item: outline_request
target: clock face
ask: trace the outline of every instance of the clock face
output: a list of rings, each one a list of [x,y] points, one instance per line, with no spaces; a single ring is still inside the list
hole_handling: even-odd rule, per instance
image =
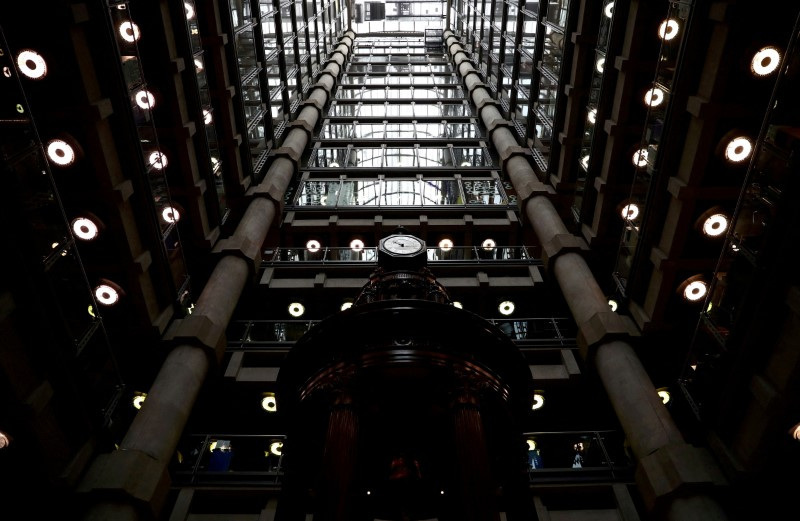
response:
[[[397,254],[412,254],[420,252],[424,247],[423,241],[411,236],[400,235],[388,237],[384,240],[383,244],[384,250]]]

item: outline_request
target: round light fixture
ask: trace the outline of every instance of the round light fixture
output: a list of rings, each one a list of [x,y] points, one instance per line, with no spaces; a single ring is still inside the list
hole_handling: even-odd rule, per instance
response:
[[[459,309],[463,309],[463,306],[461,302],[457,301],[453,301],[452,304],[455,307]]]
[[[61,139],[54,139],[48,142],[46,150],[47,151],[47,155],[51,162],[58,166],[67,166],[71,164],[75,161],[76,155],[74,148],[67,142]]]
[[[511,301],[504,301],[499,304],[498,309],[501,314],[507,316],[513,313],[515,308],[515,304]]]
[[[303,315],[305,311],[304,305],[298,302],[292,302],[288,307],[288,311],[291,316],[295,317],[299,317]]]
[[[321,248],[321,243],[317,240],[311,239],[313,240],[309,240],[306,244],[306,248],[309,252],[314,253],[319,252]]]
[[[120,298],[120,294],[117,289],[108,284],[101,284],[95,287],[94,292],[96,300],[101,304],[107,306],[111,306],[117,303]]]
[[[180,219],[181,215],[177,209],[171,206],[168,206],[163,209],[161,214],[162,218],[165,222],[172,223],[177,223]]]
[[[526,440],[526,441],[528,448],[529,451],[534,450],[536,450],[537,445],[536,444],[535,440],[529,439]]]
[[[766,46],[756,52],[751,61],[751,72],[755,75],[761,77],[766,76],[774,72],[779,66],[781,58],[781,53],[778,48],[771,46]]]
[[[496,244],[494,240],[490,238],[488,238],[483,241],[481,245],[484,251],[489,251],[493,250],[496,246]]]
[[[729,222],[727,216],[721,213],[717,213],[712,215],[705,219],[702,226],[703,232],[706,235],[712,237],[716,237],[724,234],[728,227]]]
[[[344,311],[352,307],[353,306],[353,302],[347,301],[342,304],[340,308],[341,311]]]
[[[645,104],[651,107],[656,107],[662,104],[665,98],[665,94],[663,90],[657,87],[653,87],[645,93],[644,100]]]
[[[593,108],[588,111],[587,115],[587,119],[591,124],[595,124],[596,122],[597,112],[597,108]]]
[[[132,403],[133,407],[140,410],[148,394],[140,392],[138,392],[134,394],[132,401]]]
[[[641,148],[634,152],[632,157],[632,161],[633,165],[639,168],[645,167],[647,165],[648,157],[648,152],[646,148]]]
[[[27,49],[19,52],[16,60],[18,69],[25,77],[36,80],[44,78],[47,73],[47,65],[43,57],[38,53],[32,50]]]
[[[138,26],[134,23],[129,21],[125,21],[120,24],[118,29],[121,37],[128,43],[132,43],[140,39],[140,31]]]
[[[213,121],[213,117],[211,111],[207,109],[203,109],[203,116],[204,122],[206,125],[210,125]]]
[[[640,210],[637,204],[633,203],[629,203],[622,208],[621,213],[622,218],[630,221],[635,220],[639,216]]]
[[[149,165],[157,170],[161,170],[166,167],[168,163],[167,156],[163,153],[159,151],[154,151],[148,156]]]
[[[727,160],[733,163],[740,163],[749,157],[752,151],[753,146],[751,140],[744,136],[738,136],[729,141],[726,146],[724,155]]]
[[[72,231],[77,238],[86,241],[90,241],[96,238],[99,234],[99,228],[94,221],[86,217],[77,217],[71,222]]]
[[[612,18],[613,14],[613,10],[615,2],[611,0],[604,8],[604,15],[608,18]]]
[[[694,302],[698,301],[704,298],[707,292],[707,284],[700,280],[694,280],[685,286],[683,293],[684,298],[689,301]]]
[[[536,393],[533,395],[533,399],[532,410],[537,410],[542,408],[544,404],[544,397],[542,394]]]
[[[355,252],[359,252],[363,250],[365,246],[363,240],[359,239],[353,239],[350,243],[350,249]]]
[[[663,404],[667,404],[670,400],[671,396],[668,390],[664,389],[660,389],[656,392],[661,399]]]
[[[341,166],[340,165],[338,162],[334,161],[331,161],[328,166],[332,168],[336,168]]]
[[[6,448],[10,443],[10,439],[8,435],[5,433],[0,431],[0,449]]]
[[[790,435],[796,440],[800,441],[800,423],[799,423],[795,425],[789,430]]]
[[[597,71],[597,72],[601,73],[605,72],[604,71],[605,58],[600,58],[596,60],[595,67]]]
[[[261,405],[264,410],[268,412],[277,412],[277,403],[276,398],[274,393],[268,392],[269,393],[264,393],[263,397],[261,401]]]
[[[194,7],[191,3],[187,2],[184,2],[184,4],[186,15],[186,19],[188,20],[192,20],[195,16],[195,12]]]
[[[277,441],[271,443],[269,449],[270,453],[277,456],[282,456],[282,454],[283,442]]]
[[[590,157],[589,155],[585,155],[579,160],[580,164],[584,170],[588,170],[589,163]]]
[[[618,305],[617,301],[613,299],[609,299],[608,302],[608,304],[612,312],[616,312],[617,308],[618,310]]]
[[[461,167],[467,167],[471,166],[471,165],[470,161],[462,161],[460,164]]]
[[[135,93],[135,102],[141,109],[146,110],[151,109],[155,107],[155,99],[152,93],[147,90],[143,89]]]
[[[678,35],[679,25],[677,21],[673,19],[667,19],[662,22],[659,27],[658,31],[659,37],[666,41],[672,40]]]
[[[199,72],[204,70],[204,65],[202,61],[200,59],[196,58],[195,57],[194,62],[196,69],[196,71]]]
[[[444,238],[439,241],[438,246],[443,252],[449,252],[454,246],[454,244],[452,240],[448,238]]]

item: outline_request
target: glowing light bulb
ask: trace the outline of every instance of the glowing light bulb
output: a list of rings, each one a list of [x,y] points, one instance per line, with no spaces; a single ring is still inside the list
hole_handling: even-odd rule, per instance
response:
[[[99,229],[96,223],[90,219],[85,217],[78,217],[72,221],[72,229],[75,236],[80,239],[86,241],[90,241],[96,238],[99,234]]]
[[[47,65],[43,57],[38,53],[32,50],[21,50],[17,56],[17,66],[19,71],[28,78],[37,80],[45,77],[47,73]]]
[[[305,311],[304,305],[298,302],[293,302],[288,307],[288,311],[291,316],[295,317],[299,317],[303,315]]]
[[[624,206],[621,211],[621,215],[623,219],[632,221],[636,219],[639,215],[640,211],[638,205],[633,203],[631,203]]]
[[[673,19],[667,19],[662,22],[659,27],[658,31],[659,37],[666,41],[672,40],[678,35],[679,25],[677,21]]]
[[[499,304],[498,309],[500,313],[507,316],[513,313],[515,308],[515,304],[511,301],[504,301]]]
[[[725,152],[725,158],[729,161],[735,163],[739,163],[747,159],[752,151],[753,146],[751,141],[748,137],[740,136],[731,140],[726,147]]]
[[[128,43],[132,43],[140,39],[140,31],[138,26],[134,23],[129,21],[125,21],[120,24],[118,29],[121,37]]]
[[[688,284],[684,290],[683,294],[686,299],[690,301],[698,301],[702,299],[706,294],[707,290],[707,286],[705,282],[697,280],[699,281],[694,281]]]
[[[708,236],[715,237],[722,235],[728,229],[728,217],[721,213],[712,215],[705,220],[703,224],[703,233]]]
[[[170,223],[175,223],[179,221],[181,216],[178,210],[173,207],[169,206],[163,209],[161,214],[164,221]]]
[[[762,77],[770,74],[778,68],[781,58],[781,52],[775,47],[771,46],[767,46],[756,52],[751,61],[751,71],[754,75]]]
[[[75,160],[76,155],[73,147],[63,140],[59,139],[52,139],[47,146],[47,155],[51,162],[59,166],[67,166],[73,163]]]
[[[651,107],[656,107],[660,105],[664,101],[665,95],[664,91],[660,88],[654,87],[646,92],[644,99],[645,104]]]
[[[152,93],[144,89],[139,91],[135,95],[135,101],[138,106],[142,109],[146,110],[151,109],[155,107],[155,99]]]
[[[111,306],[115,304],[119,301],[119,293],[115,289],[110,286],[105,284],[101,284],[96,287],[94,291],[95,297],[99,303],[107,306]]]

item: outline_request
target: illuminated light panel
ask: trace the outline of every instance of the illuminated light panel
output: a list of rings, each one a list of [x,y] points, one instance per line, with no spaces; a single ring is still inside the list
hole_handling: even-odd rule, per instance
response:
[[[715,237],[722,235],[728,229],[728,217],[721,213],[712,215],[705,220],[703,224],[703,233],[708,236]]]
[[[641,168],[647,166],[648,157],[648,153],[646,149],[643,148],[638,150],[633,154],[632,158],[632,162],[634,166]]]
[[[135,42],[139,40],[141,34],[138,26],[134,23],[129,21],[125,21],[119,25],[118,30],[120,35],[126,42],[131,43]]]
[[[291,316],[295,317],[299,317],[303,315],[305,311],[304,305],[298,302],[292,302],[288,307],[288,311]]]
[[[364,242],[360,239],[354,239],[350,242],[350,246],[351,250],[355,252],[359,252],[363,250],[365,246]]]
[[[700,299],[704,298],[707,292],[707,285],[705,282],[697,280],[692,282],[688,284],[684,290],[683,294],[684,298],[692,302],[702,300]]]
[[[309,252],[314,253],[319,252],[321,248],[321,243],[317,240],[312,240],[314,239],[310,240],[306,243],[306,248]]]
[[[753,148],[751,140],[748,137],[740,136],[731,140],[726,147],[725,152],[725,158],[729,161],[735,163],[740,163],[749,157]]]
[[[621,211],[621,215],[623,219],[628,220],[635,220],[639,216],[640,210],[637,204],[631,203],[624,206]]]
[[[27,49],[19,52],[17,56],[17,66],[19,71],[27,78],[36,80],[44,78],[47,73],[47,65],[43,57],[38,53],[32,50]],[[8,75],[10,78],[10,70]]]
[[[659,27],[658,32],[660,38],[666,41],[672,40],[677,36],[679,29],[679,25],[677,21],[673,19],[667,19],[662,22]]]
[[[144,393],[136,393],[132,399],[132,403],[133,407],[140,410],[148,394]]]
[[[261,405],[264,410],[268,412],[277,412],[277,402],[274,393],[265,393],[261,401]]]
[[[85,217],[78,217],[73,220],[71,224],[74,235],[78,238],[85,241],[90,241],[96,238],[99,234],[99,229],[96,223],[90,219]]]
[[[767,46],[756,52],[751,61],[751,72],[755,75],[761,77],[766,76],[776,71],[780,63],[781,57],[781,52],[775,47],[771,46]]]
[[[52,139],[47,145],[47,155],[51,162],[59,166],[67,166],[71,164],[75,161],[76,154],[72,146],[65,141],[60,139]]]
[[[542,408],[544,404],[544,396],[538,393],[533,394],[533,399],[532,410],[537,410]]]
[[[596,61],[595,66],[597,72],[603,73],[604,71],[605,58],[601,58]]]
[[[173,207],[169,206],[163,209],[161,214],[162,218],[165,222],[171,223],[175,223],[179,221],[181,216],[178,210]]]
[[[656,107],[662,104],[665,98],[665,94],[663,90],[657,87],[654,87],[646,92],[644,99],[645,104],[651,107]]]
[[[160,170],[166,167],[168,163],[167,157],[164,153],[157,151],[150,153],[148,160],[150,165],[154,168]]]
[[[152,93],[144,89],[139,91],[135,95],[135,102],[141,109],[146,110],[151,109],[155,107],[155,99]]]
[[[106,284],[102,284],[95,287],[94,291],[95,297],[99,303],[107,306],[111,306],[115,304],[119,301],[120,297],[117,290]]]
[[[511,301],[504,301],[499,304],[498,309],[500,313],[507,316],[513,313],[515,308],[515,304]]]

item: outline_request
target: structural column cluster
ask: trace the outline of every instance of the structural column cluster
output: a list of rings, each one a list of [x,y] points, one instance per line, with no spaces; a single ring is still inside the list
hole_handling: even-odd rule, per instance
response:
[[[300,158],[311,139],[311,135],[331,94],[342,67],[352,49],[355,33],[347,31],[320,74],[318,83],[312,86],[302,109],[270,166],[262,182],[247,192],[252,198],[232,236],[218,242],[214,250],[219,259],[190,316],[175,322],[165,335],[165,339],[174,345],[152,385],[147,398],[116,451],[98,456],[79,487],[80,492],[92,493],[86,519],[116,521],[143,519],[157,515],[163,506],[169,486],[168,468],[193,407],[211,366],[221,361],[226,345],[225,331],[245,286],[252,279],[259,264],[262,244],[280,209],[286,189],[297,169]]]
[[[502,164],[503,173],[512,183],[519,196],[521,207],[542,245],[545,266],[556,279],[579,329],[579,344],[587,365],[594,366],[605,388],[638,463],[637,483],[648,508],[662,512],[667,519],[678,521],[693,519],[724,520],[727,516],[711,494],[715,486],[724,484],[722,473],[706,451],[687,444],[657,394],[654,386],[628,340],[637,333],[632,321],[611,311],[606,298],[582,255],[586,247],[584,241],[570,233],[550,199],[553,189],[540,181],[528,160],[526,150],[520,146],[492,96],[452,30],[445,30],[443,36],[446,47],[490,136]]]

